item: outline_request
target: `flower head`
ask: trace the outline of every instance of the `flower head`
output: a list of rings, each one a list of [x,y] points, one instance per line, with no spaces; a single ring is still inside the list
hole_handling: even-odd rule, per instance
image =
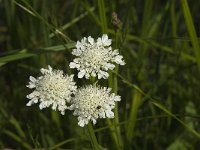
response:
[[[77,41],[76,45],[76,49],[73,49],[72,54],[76,56],[78,56],[70,64],[70,68],[75,68],[79,71],[78,76],[78,78],[83,78],[84,76],[88,79],[91,76],[95,77],[98,76],[98,80],[102,78],[107,79],[109,75],[107,72],[110,68],[112,71],[115,67],[115,64],[125,65],[125,62],[121,59],[123,59],[123,56],[119,55],[119,53],[117,49],[116,50],[112,50],[111,43],[111,39],[108,39],[108,37],[105,33],[102,37],[97,39],[97,41],[96,41],[90,36],[87,38],[84,37],[81,41]]]
[[[100,118],[106,118],[106,117],[110,118],[114,118],[114,114],[112,111],[115,105],[115,101],[120,101],[121,99],[121,97],[114,94],[115,93],[110,94],[111,90],[111,88],[101,87],[94,85],[89,85],[79,89],[75,95],[71,102],[72,104],[69,108],[69,109],[74,110],[74,115],[77,116],[78,116],[78,125],[82,127],[87,124],[90,120],[95,124],[97,119]]]
[[[30,81],[27,87],[34,90],[31,94],[27,95],[27,98],[31,100],[27,103],[27,106],[30,106],[35,103],[40,103],[39,105],[40,109],[42,109],[48,107],[52,104],[52,109],[54,110],[58,109],[64,116],[64,113],[67,108],[67,102],[70,102],[71,98],[71,94],[75,93],[76,91],[76,86],[74,81],[73,80],[73,75],[69,76],[67,75],[63,75],[63,72],[60,70],[53,70],[49,65],[47,69],[42,68],[41,70],[42,76],[35,78],[31,76],[30,77]]]

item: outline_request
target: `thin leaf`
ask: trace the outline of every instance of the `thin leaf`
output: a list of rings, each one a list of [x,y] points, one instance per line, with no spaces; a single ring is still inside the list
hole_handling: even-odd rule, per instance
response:
[[[17,60],[19,60],[35,56],[37,56],[37,55],[49,52],[54,52],[66,50],[66,48],[70,49],[74,47],[75,47],[75,43],[73,43],[75,42],[64,45],[60,45],[44,48],[38,49],[34,51],[36,52],[28,52],[28,50],[26,49],[20,50],[20,52],[10,54],[10,55],[0,57],[0,64],[3,64]]]
[[[17,142],[21,144],[21,146],[22,146],[27,149],[31,149],[30,150],[33,148],[20,137],[14,133],[10,131],[5,129],[3,132],[5,134],[13,139]]]
[[[106,14],[104,0],[98,0],[98,5],[100,18],[102,30],[103,33],[106,33],[107,31],[107,23]]]
[[[25,138],[25,134],[20,125],[18,121],[13,117],[11,117],[10,122],[15,128],[19,135],[23,138]]]
[[[47,149],[52,150],[53,150],[58,148],[70,142],[72,142],[76,140],[77,139],[72,138],[65,140]]]
[[[187,27],[191,40],[191,41],[193,48],[196,58],[197,64],[200,71],[200,48],[198,39],[196,31],[194,25],[192,17],[190,11],[187,0],[181,0],[182,7],[186,23]]]
[[[155,102],[151,102],[151,103],[163,111],[170,116],[176,120],[181,124],[187,129],[199,138],[200,138],[200,133],[199,133],[193,129],[189,127],[189,126],[176,116],[168,110],[163,106],[157,102],[153,101]]]
[[[134,129],[136,121],[138,110],[141,100],[141,93],[140,93],[137,91],[134,92],[134,93],[131,107],[129,119],[127,126],[126,132],[127,138],[128,141],[131,142],[134,132]]]

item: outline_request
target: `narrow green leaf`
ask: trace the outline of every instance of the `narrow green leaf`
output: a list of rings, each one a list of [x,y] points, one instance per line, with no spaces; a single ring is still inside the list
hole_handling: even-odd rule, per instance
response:
[[[19,50],[21,51],[17,50],[20,52],[10,54],[5,56],[1,56],[0,59],[0,65],[4,65],[6,63],[13,61],[27,58],[39,55],[40,54],[46,53],[49,52],[54,52],[66,50],[67,49],[65,48],[70,49],[75,47],[75,43],[73,42],[68,44],[62,45],[52,46],[50,47],[37,49],[34,51],[30,52],[29,53],[27,49]]]
[[[22,138],[25,138],[25,134],[20,125],[18,121],[13,117],[11,117],[10,122],[14,127],[18,133]]]
[[[76,43],[72,42],[64,45],[58,45],[45,48],[40,49],[41,52],[43,50],[48,51],[52,51],[53,52],[66,50],[67,49],[65,48],[70,49],[74,48]]]
[[[0,63],[5,63],[17,60],[26,58],[34,56],[36,56],[36,54],[30,53],[16,53],[18,54],[14,54],[6,56],[0,57]]]
[[[106,14],[104,0],[98,0],[98,6],[99,10],[100,20],[102,28],[102,32],[105,33],[107,32],[107,23]]]
[[[16,5],[20,7],[27,12],[35,17],[36,17],[36,14],[32,11],[26,7],[25,7],[14,0],[13,1]]]
[[[135,90],[133,94],[134,94],[133,97],[132,104],[130,108],[131,108],[130,113],[129,119],[127,120],[129,120],[127,126],[126,133],[127,139],[130,143],[131,141],[134,133],[134,129],[136,121],[138,110],[141,100],[141,93],[139,93],[139,92]]]
[[[196,31],[194,25],[192,17],[190,11],[187,0],[181,0],[182,7],[186,23],[187,27],[191,40],[191,41],[193,48],[196,58],[197,64],[200,71],[200,48],[198,39]]]
[[[80,15],[69,22],[61,27],[61,28],[58,29],[58,31],[62,31],[65,30],[79,21],[85,17],[90,13],[88,12],[92,12],[96,9],[93,7],[89,8],[88,9],[88,10]],[[55,32],[53,33],[52,33],[48,36],[51,38],[52,38],[58,33]]]
[[[92,125],[90,121],[86,127],[88,134],[90,138],[91,143],[94,150],[100,150],[101,148],[99,147],[101,147],[98,143],[94,130]]]
[[[27,149],[32,150],[32,147],[21,138],[17,135],[14,133],[10,131],[5,129],[3,132],[5,134],[13,139],[17,142],[21,144],[21,146],[22,146]]]
[[[184,122],[176,116],[163,106],[157,102],[154,101],[153,103],[151,100],[151,103],[163,111],[170,116],[176,120],[181,124],[192,133],[198,137],[199,139],[200,137],[200,133],[199,133],[193,129],[191,128]]]
[[[47,149],[52,150],[57,149],[62,146],[68,143],[75,141],[75,139],[74,138],[70,138],[70,139],[65,140],[61,142],[60,142],[57,144]]]

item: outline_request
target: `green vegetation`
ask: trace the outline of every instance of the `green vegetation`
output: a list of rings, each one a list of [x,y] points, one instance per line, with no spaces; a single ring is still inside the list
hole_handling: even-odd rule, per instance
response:
[[[68,0],[64,1],[48,0],[0,0],[0,99],[0,149],[8,148],[17,149],[73,149],[77,150],[100,149],[105,148],[111,150],[119,149],[130,150],[160,150],[164,149],[171,150],[194,150],[199,149],[200,141],[200,53],[199,31],[200,21],[199,14],[200,2],[188,0],[168,0],[164,1],[152,0],[123,0],[113,1],[99,0],[95,1],[83,0]],[[110,71],[110,80],[99,80],[98,84],[112,87],[113,91],[122,97],[122,101],[117,104],[114,110],[115,114],[115,119],[98,119],[96,125],[89,124],[89,128],[82,128],[78,126],[77,117],[73,116],[71,111],[67,111],[64,116],[58,112],[48,108],[40,110],[37,103],[31,107],[25,106],[28,101],[26,95],[30,93],[30,89],[26,88],[30,75],[36,76],[40,75],[39,69],[50,64],[53,68],[60,69],[69,74],[78,72],[69,68],[69,64],[74,58],[70,51],[75,47],[75,42],[90,35],[95,38],[100,37],[104,33],[108,34],[113,40],[113,47],[118,48],[127,65],[116,67],[114,71]],[[86,81],[75,78],[79,87]],[[119,20],[113,20],[113,11],[117,14]],[[98,142],[101,147],[94,143]]]

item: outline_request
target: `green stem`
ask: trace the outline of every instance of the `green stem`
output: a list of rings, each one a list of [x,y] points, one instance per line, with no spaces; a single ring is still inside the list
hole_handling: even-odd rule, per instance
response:
[[[108,119],[106,120],[110,130],[111,134],[112,137],[116,145],[116,148],[120,147],[118,146],[119,144],[118,145],[118,140],[117,135],[115,131],[115,126],[114,128],[113,124],[110,119],[106,118]]]
[[[123,149],[123,144],[121,135],[120,126],[118,126],[119,124],[118,106],[117,102],[114,109],[114,112],[115,116],[114,121],[112,126],[110,125],[109,124],[110,130],[113,130],[114,127],[115,135],[116,136],[112,135],[112,136],[114,140],[117,145],[117,149],[121,149],[119,150]],[[117,76],[115,74],[111,74],[109,80],[109,86],[112,88],[113,92],[117,94],[118,88],[118,83]],[[120,37],[119,33],[116,32],[115,35],[115,48],[116,48],[120,47],[118,45],[119,35]],[[118,65],[116,65],[115,72],[118,72]]]
[[[87,126],[87,128],[90,138],[92,145],[94,150],[99,150],[100,148],[100,147],[96,138],[93,127],[90,121]]]
[[[103,146],[102,148],[100,144],[99,146],[94,130],[91,122],[89,122],[87,126],[87,129],[89,134],[90,140],[92,144],[94,150],[102,150],[103,148]],[[91,77],[90,79],[90,83],[92,84],[96,84],[95,83],[97,79],[95,77]]]
[[[118,126],[119,124],[119,119],[118,108],[118,104],[117,101],[114,109],[115,118],[114,119],[114,125],[117,136],[118,144],[120,149],[123,149],[123,144],[121,134],[120,126]],[[117,94],[118,87],[117,84],[118,86],[117,76],[115,75],[113,75],[113,92]],[[115,71],[118,72],[118,67],[117,65]]]
[[[141,95],[142,97],[141,93],[139,93],[136,89],[133,93],[132,103],[131,106],[130,115],[128,120],[129,120],[127,124],[126,133],[127,142],[126,146],[127,148],[125,149],[131,149],[131,144],[134,134],[134,130],[136,122],[138,112],[140,104],[141,104]]]
[[[104,33],[107,33],[107,23],[106,14],[104,0],[98,0],[98,4],[99,12],[100,19],[102,28],[102,32]]]
[[[200,71],[200,48],[199,41],[196,30],[194,24],[194,23],[190,10],[187,0],[181,0],[181,3],[185,19],[186,24],[188,31],[188,32],[190,36],[191,41],[193,48],[196,58],[197,64]]]

